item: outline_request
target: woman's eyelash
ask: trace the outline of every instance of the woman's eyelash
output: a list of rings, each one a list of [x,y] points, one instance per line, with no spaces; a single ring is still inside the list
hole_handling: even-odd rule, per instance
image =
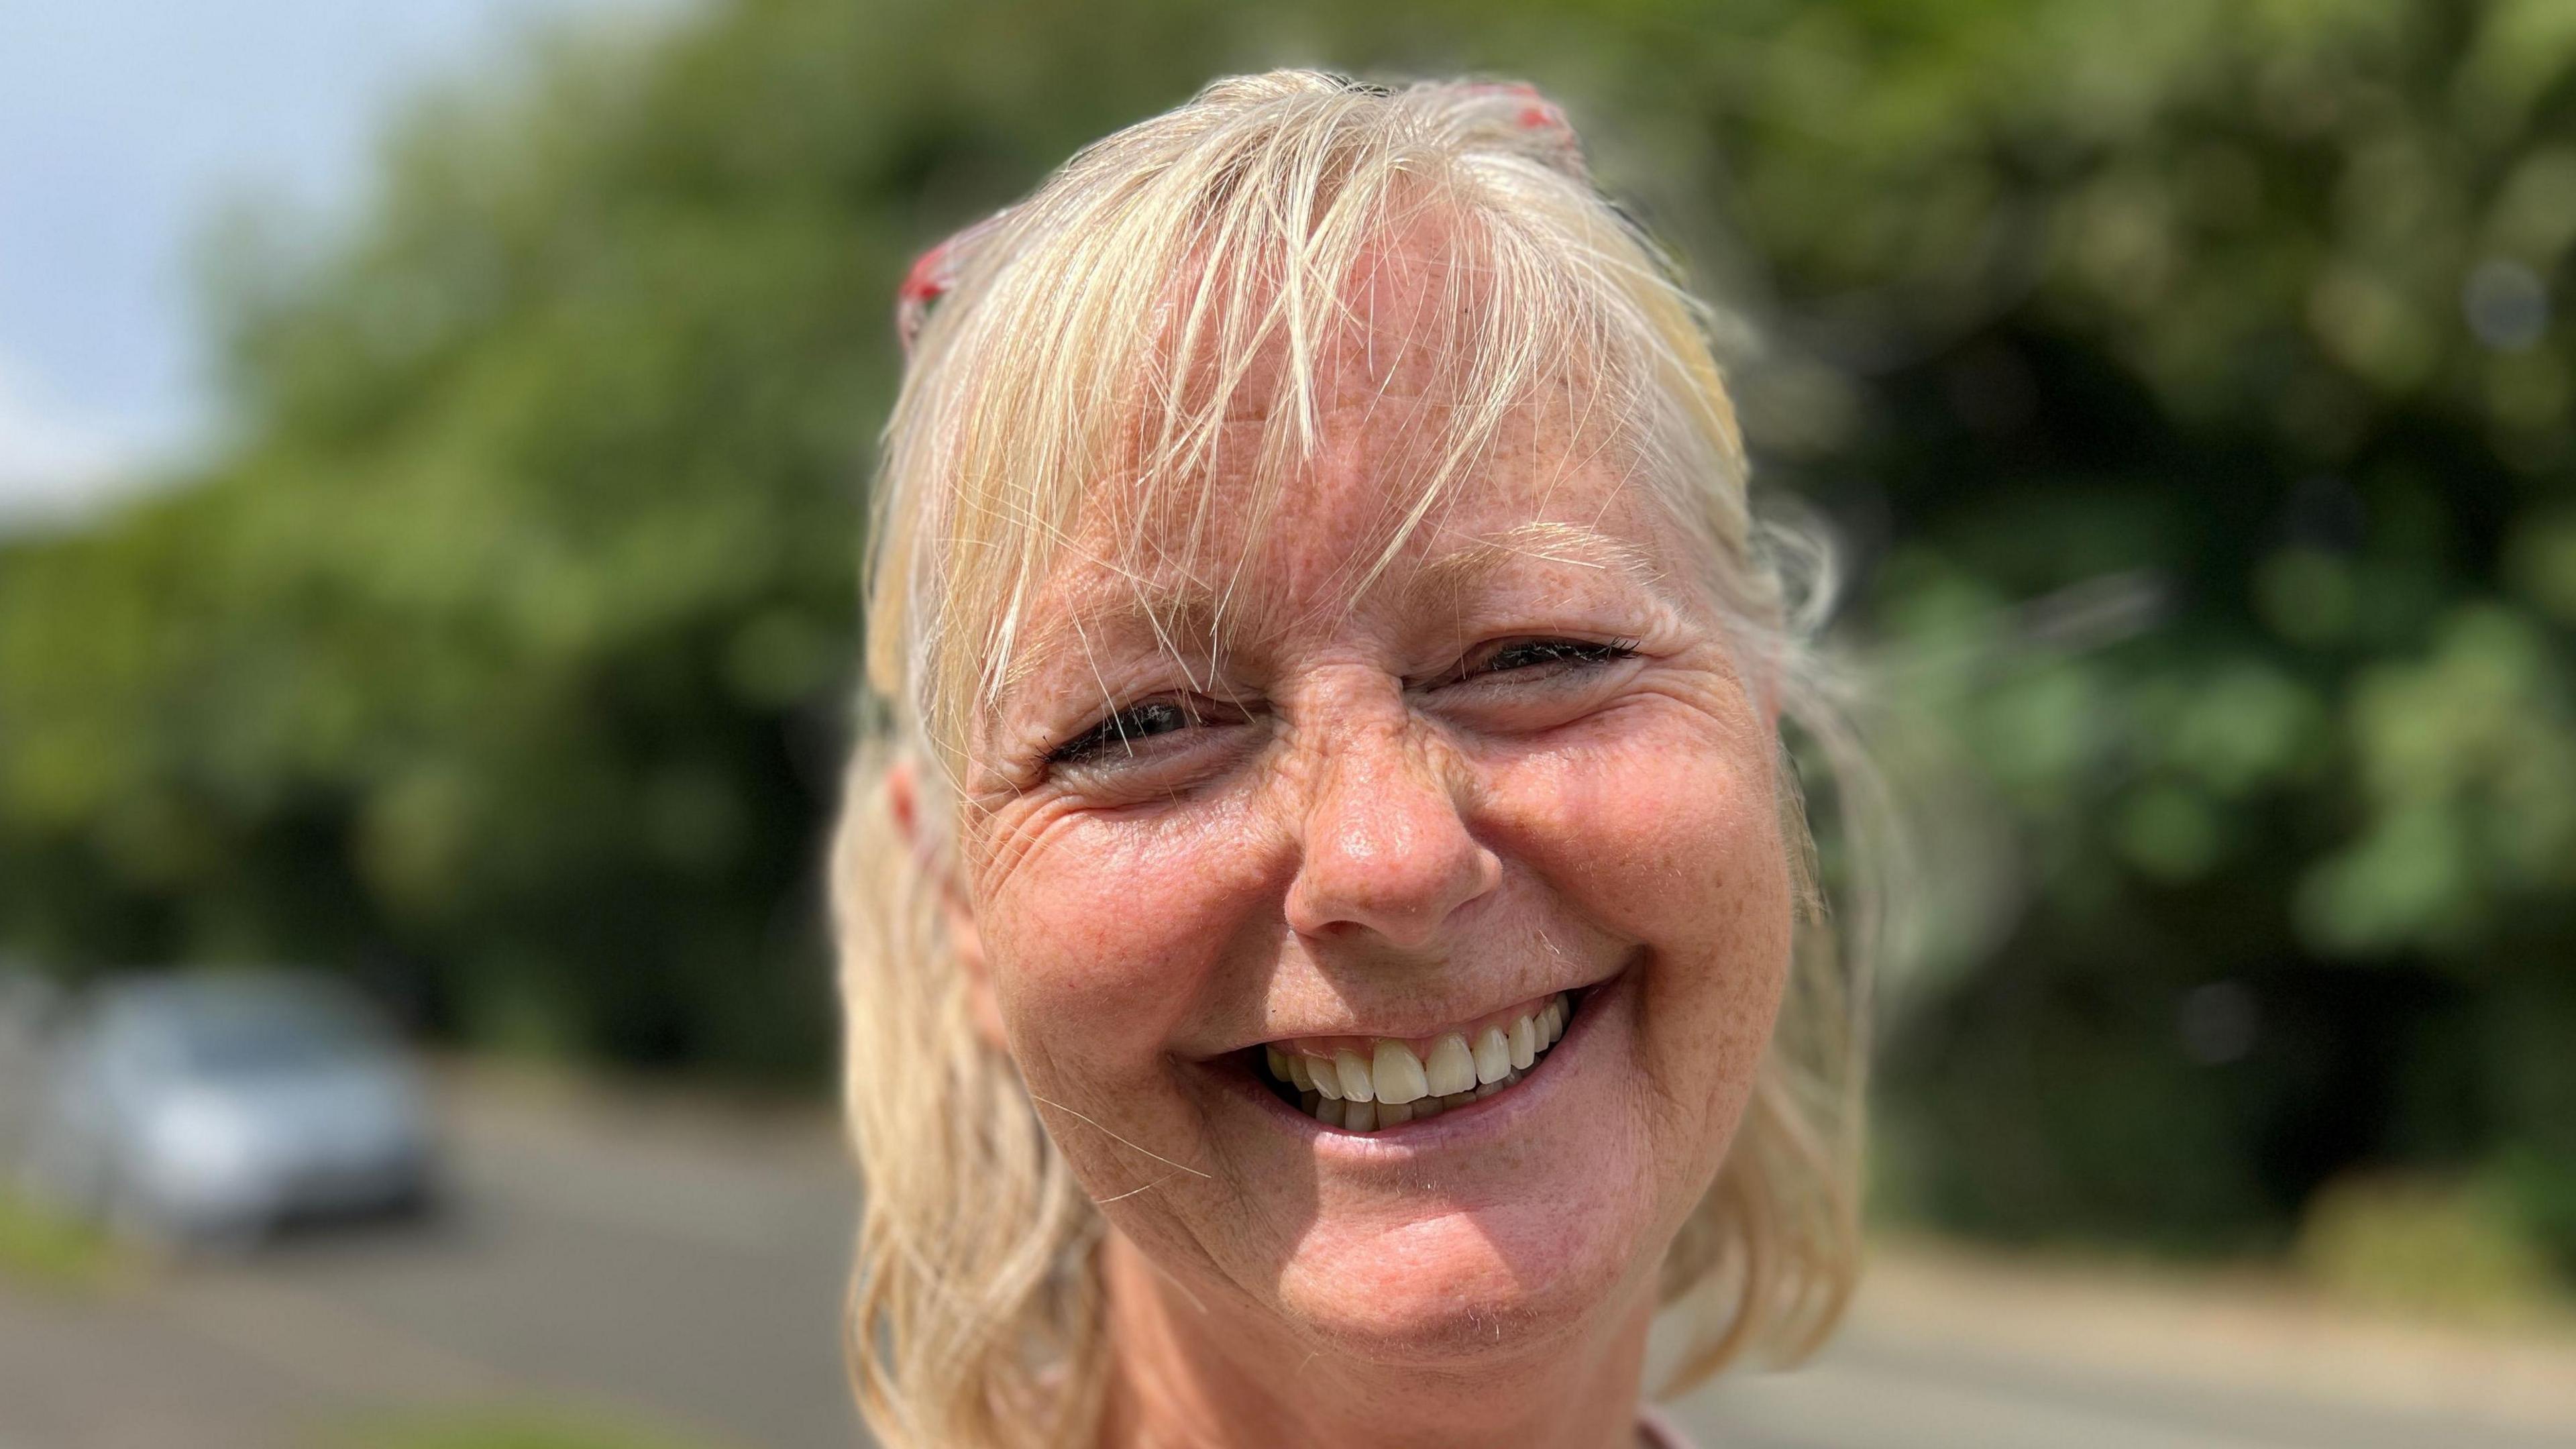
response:
[[[1133,706],[1113,713],[1090,728],[1050,750],[1044,760],[1048,766],[1077,763],[1134,741],[1174,731],[1196,722],[1194,713],[1178,703],[1158,701]]]
[[[1471,669],[1461,669],[1462,678],[1550,664],[1601,664],[1633,657],[1640,641],[1632,639],[1600,641],[1554,638],[1519,640],[1500,646]]]
[[[1048,766],[1078,764],[1143,739],[1184,729],[1202,722],[1199,712],[1178,701],[1152,701],[1113,712],[1077,735],[1049,750],[1043,761]],[[1534,638],[1506,643],[1470,667],[1461,665],[1456,679],[1557,664],[1596,665],[1633,657],[1640,641],[1632,639],[1600,641],[1559,638]]]

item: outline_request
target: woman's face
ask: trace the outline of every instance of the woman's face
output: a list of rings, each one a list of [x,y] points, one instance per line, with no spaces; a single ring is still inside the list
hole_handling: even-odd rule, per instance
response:
[[[1134,511],[1103,495],[1027,618],[1020,674],[977,741],[961,833],[964,882],[991,1007],[1056,1140],[1114,1225],[1200,1306],[1305,1345],[1436,1365],[1633,1319],[1650,1299],[1660,1256],[1717,1171],[1764,1054],[1789,956],[1792,900],[1774,790],[1775,731],[1730,656],[1701,588],[1711,562],[1607,452],[1563,423],[1585,412],[1579,389],[1525,412],[1367,587],[1406,481],[1433,464],[1438,396],[1393,337],[1358,336],[1324,367],[1321,444],[1258,535],[1224,533],[1204,555],[1241,566],[1159,576],[1134,543]],[[1275,1080],[1271,1052],[1332,1072],[1345,1056],[1373,1073],[1380,1126],[1353,1132],[1353,1111]],[[1485,1070],[1522,1015],[1533,1018],[1519,1076]],[[1208,516],[1242,519],[1249,466],[1228,471]],[[1560,1041],[1545,1051],[1548,1002],[1570,1006]],[[1455,1037],[1477,1079],[1461,1090]]]

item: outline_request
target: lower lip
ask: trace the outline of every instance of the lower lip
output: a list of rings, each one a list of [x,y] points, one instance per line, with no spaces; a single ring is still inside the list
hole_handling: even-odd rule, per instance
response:
[[[1604,1008],[1616,1005],[1631,987],[1634,967],[1588,990],[1559,1040],[1524,1078],[1510,1089],[1464,1107],[1367,1133],[1348,1132],[1333,1128],[1280,1099],[1248,1073],[1229,1071],[1220,1074],[1295,1134],[1311,1139],[1318,1151],[1362,1157],[1436,1150],[1452,1144],[1502,1135],[1517,1118],[1540,1108],[1564,1080],[1576,1075],[1586,1063],[1578,1054]]]

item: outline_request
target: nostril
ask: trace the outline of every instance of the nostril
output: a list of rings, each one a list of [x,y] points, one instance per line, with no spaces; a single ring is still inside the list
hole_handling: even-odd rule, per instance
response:
[[[1359,741],[1341,750],[1302,813],[1301,856],[1286,900],[1290,924],[1301,934],[1323,940],[1352,927],[1377,934],[1403,947],[1428,945],[1458,907],[1495,889],[1502,877],[1501,860],[1475,834],[1467,821],[1464,782],[1411,747],[1386,748]]]
[[[1290,924],[1301,934],[1320,939],[1364,930],[1405,948],[1430,944],[1458,908],[1495,890],[1502,875],[1500,857],[1459,828],[1452,840],[1407,839],[1364,851],[1341,849],[1312,853],[1301,864],[1287,901]]]

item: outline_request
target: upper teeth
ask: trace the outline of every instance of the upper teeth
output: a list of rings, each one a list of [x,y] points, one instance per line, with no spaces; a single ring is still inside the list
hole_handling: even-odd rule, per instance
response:
[[[1345,1130],[1369,1132],[1463,1105],[1513,1084],[1561,1037],[1571,1010],[1569,997],[1559,994],[1535,1011],[1468,1032],[1447,1032],[1418,1052],[1411,1042],[1388,1038],[1312,1050],[1274,1044],[1266,1048],[1266,1064],[1272,1077],[1298,1091],[1302,1106],[1319,1120]]]

